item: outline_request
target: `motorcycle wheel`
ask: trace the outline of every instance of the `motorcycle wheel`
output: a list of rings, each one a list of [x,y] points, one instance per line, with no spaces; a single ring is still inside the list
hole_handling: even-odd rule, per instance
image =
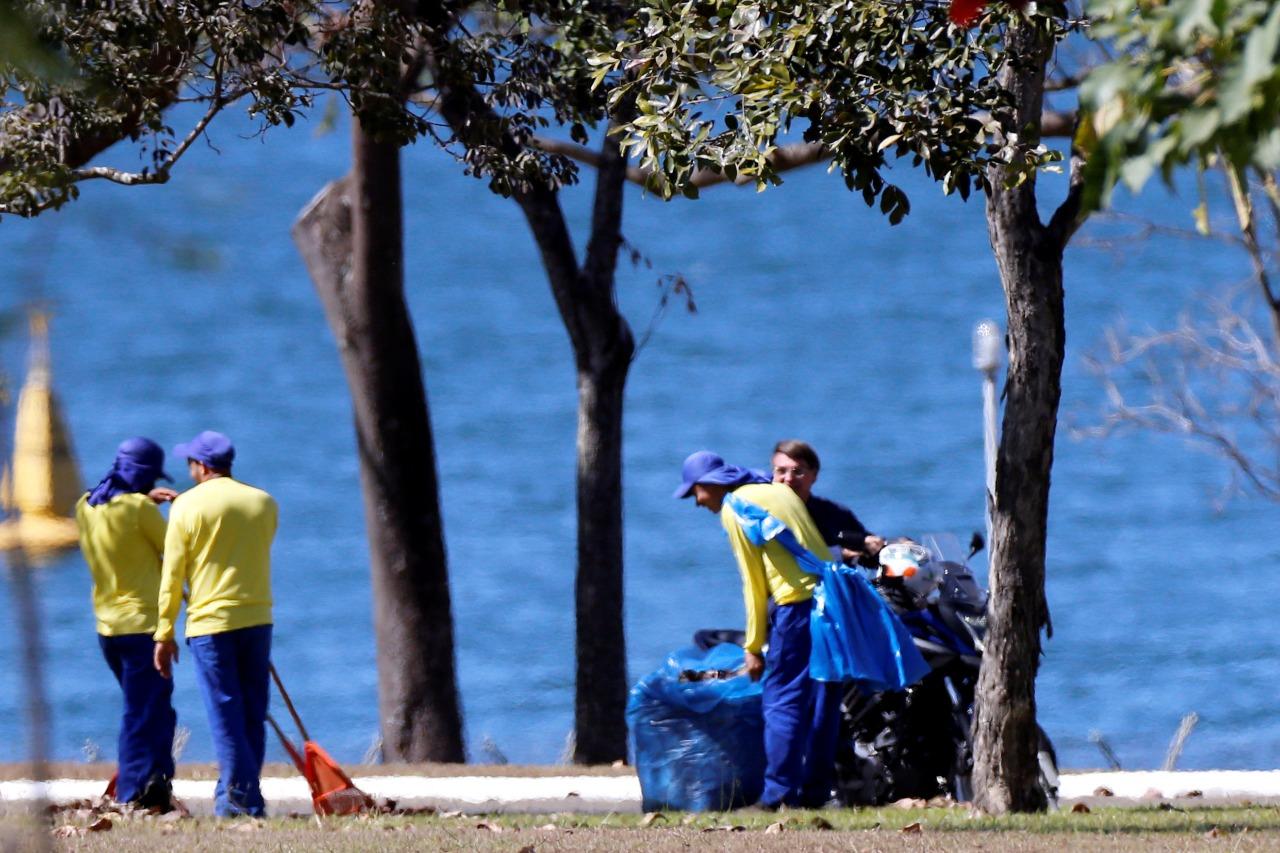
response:
[[[1059,772],[1056,757],[1056,752],[1048,736],[1041,727],[1037,726],[1038,733],[1037,761],[1039,770],[1037,783],[1045,795],[1048,810],[1055,811],[1059,809]],[[957,802],[972,802],[973,796],[971,774],[953,774],[950,781],[951,795]]]
[[[1037,752],[1037,759],[1039,767],[1039,784],[1046,797],[1047,806],[1050,811],[1056,811],[1059,807],[1058,791],[1059,787],[1059,774],[1055,750],[1047,734],[1042,728],[1038,726],[1039,742]]]

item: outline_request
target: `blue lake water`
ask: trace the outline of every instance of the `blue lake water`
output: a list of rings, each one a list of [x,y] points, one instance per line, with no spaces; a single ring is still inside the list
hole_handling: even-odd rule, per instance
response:
[[[805,437],[825,461],[817,492],[848,502],[878,533],[966,532],[983,527],[980,388],[969,358],[972,323],[1004,312],[981,203],[946,199],[905,167],[898,171],[915,204],[909,219],[893,229],[821,168],[788,176],[785,187],[762,194],[720,187],[693,204],[628,195],[625,235],[653,264],[621,270],[618,299],[639,334],[658,309],[658,275],[681,272],[694,287],[696,315],[670,304],[634,365],[627,392],[625,480],[628,667],[634,681],[699,628],[741,624],[740,583],[715,519],[669,496],[686,453],[708,446],[741,463],[763,466],[776,439]],[[168,447],[210,427],[237,440],[237,476],[272,491],[282,506],[274,554],[275,659],[314,735],[341,761],[359,761],[377,733],[376,680],[365,536],[347,391],[332,338],[287,228],[319,186],[347,169],[346,134],[316,136],[306,127],[249,139],[249,126],[228,122],[192,152],[166,187],[85,186],[82,200],[36,221],[0,222],[0,310],[41,299],[52,307],[55,373],[86,482],[98,479],[123,436],[146,433]],[[492,195],[445,154],[423,143],[404,152],[408,283],[436,434],[467,739],[473,761],[501,752],[513,762],[556,762],[572,727],[575,388],[570,349],[525,225],[514,203]],[[1226,469],[1174,438],[1131,435],[1103,441],[1074,439],[1060,428],[1051,505],[1048,580],[1055,635],[1046,644],[1038,691],[1041,718],[1068,768],[1102,765],[1088,733],[1103,732],[1128,768],[1158,766],[1184,712],[1201,714],[1181,767],[1276,767],[1280,738],[1273,688],[1280,678],[1280,639],[1272,629],[1280,587],[1274,505],[1242,497],[1219,506]],[[1137,327],[1168,322],[1196,290],[1245,275],[1244,259],[1217,245],[1171,240],[1111,252],[1073,246],[1065,263],[1069,343],[1062,403],[1066,423],[1089,423],[1101,398],[1081,359],[1121,313]],[[95,642],[86,567],[75,553],[44,568],[37,578],[58,758],[76,760],[87,742],[113,758],[119,696]],[[0,761],[26,756],[16,633],[0,631]],[[177,670],[178,721],[193,731],[184,760],[213,758],[189,661]],[[1194,199],[1155,190],[1123,207],[1185,224]],[[564,197],[582,247],[591,175]],[[11,382],[21,381],[25,342],[15,333],[0,343]],[[0,584],[0,617],[16,625],[9,583]]]

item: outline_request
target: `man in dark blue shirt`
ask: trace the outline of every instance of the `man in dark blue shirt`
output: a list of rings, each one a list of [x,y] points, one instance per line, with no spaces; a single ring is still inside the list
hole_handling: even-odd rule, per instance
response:
[[[847,564],[852,565],[856,562],[871,566],[875,566],[875,559],[885,542],[883,538],[869,532],[849,508],[839,503],[811,494],[820,469],[820,461],[814,449],[803,441],[790,439],[777,442],[771,461],[773,482],[788,484],[804,502],[813,520],[833,554]]]

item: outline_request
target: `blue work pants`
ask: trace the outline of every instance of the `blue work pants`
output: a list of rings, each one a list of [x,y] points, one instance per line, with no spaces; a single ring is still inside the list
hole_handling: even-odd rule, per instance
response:
[[[811,646],[809,623],[812,599],[783,605],[770,604],[768,646],[762,696],[766,765],[764,789],[759,802],[770,807],[784,805],[822,806],[830,796],[836,743],[838,733],[840,685],[813,681],[808,677]]]
[[[215,814],[221,817],[242,815],[265,816],[265,805],[260,788],[260,775],[265,753],[265,720],[268,704],[270,655],[272,626],[265,625],[187,638],[208,716],[219,765],[219,778],[215,791]]]
[[[114,636],[98,635],[102,654],[123,692],[124,703],[117,748],[118,770],[115,794],[119,802],[137,801],[150,785],[168,786],[174,775],[173,745],[176,717],[171,701],[174,682],[161,676],[154,666],[154,642],[150,634],[130,634]]]

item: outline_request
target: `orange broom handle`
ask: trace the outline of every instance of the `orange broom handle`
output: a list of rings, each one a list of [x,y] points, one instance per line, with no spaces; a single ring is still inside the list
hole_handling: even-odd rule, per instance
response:
[[[270,673],[301,735],[304,742],[311,740],[307,731],[287,692],[277,671],[272,662],[269,666]]]
[[[306,777],[306,770],[305,761],[302,755],[298,753],[296,747],[292,744],[271,715],[267,713],[266,720],[274,730],[286,751],[299,771]]]

